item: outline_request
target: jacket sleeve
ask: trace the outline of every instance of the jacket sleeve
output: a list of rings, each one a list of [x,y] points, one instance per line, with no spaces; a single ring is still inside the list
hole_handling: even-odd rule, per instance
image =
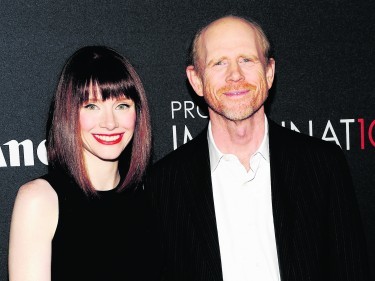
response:
[[[330,180],[330,186],[329,227],[329,235],[330,241],[329,252],[330,270],[332,276],[327,280],[363,281],[369,280],[369,268],[365,236],[363,230],[361,219],[352,180],[347,162],[341,149],[336,145],[331,159]]]

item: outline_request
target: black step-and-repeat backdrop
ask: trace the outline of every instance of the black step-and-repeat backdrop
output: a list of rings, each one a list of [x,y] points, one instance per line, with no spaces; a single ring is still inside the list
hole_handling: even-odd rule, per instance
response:
[[[160,158],[196,135],[207,123],[207,113],[189,88],[185,76],[185,57],[188,45],[195,31],[209,19],[232,12],[254,18],[262,24],[275,46],[276,68],[276,80],[267,109],[271,117],[280,124],[294,130],[339,144],[345,153],[350,165],[367,239],[372,268],[375,264],[375,150],[375,2],[368,0],[293,0],[185,1],[170,0],[86,1],[1,1],[0,14],[0,234],[0,281],[7,281],[7,264],[9,225],[13,204],[18,186],[46,172],[45,125],[49,103],[55,89],[59,73],[67,57],[84,45],[107,45],[117,50],[131,60],[142,78],[150,101],[153,125],[154,143],[154,161]]]

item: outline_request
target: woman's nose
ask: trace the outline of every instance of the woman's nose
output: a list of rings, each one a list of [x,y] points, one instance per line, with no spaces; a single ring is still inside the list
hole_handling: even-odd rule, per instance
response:
[[[105,128],[109,130],[112,130],[118,127],[119,125],[115,115],[112,111],[105,111],[103,115],[99,124],[99,125],[101,128]]]

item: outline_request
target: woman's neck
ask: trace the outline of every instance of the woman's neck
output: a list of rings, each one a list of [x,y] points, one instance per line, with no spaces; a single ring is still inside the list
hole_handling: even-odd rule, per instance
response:
[[[86,159],[86,167],[88,176],[93,186],[97,190],[102,190],[102,191],[114,189],[118,185],[120,181],[120,176],[118,168],[118,161],[104,161],[98,158],[94,159],[90,158],[91,159]]]

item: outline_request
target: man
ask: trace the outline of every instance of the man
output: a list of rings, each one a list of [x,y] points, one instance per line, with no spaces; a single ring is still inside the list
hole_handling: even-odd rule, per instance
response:
[[[267,118],[264,111],[264,105],[273,82],[275,69],[275,60],[269,57],[269,42],[259,25],[240,17],[226,16],[211,23],[198,32],[193,42],[192,55],[193,62],[186,70],[188,80],[197,94],[203,97],[208,105],[210,121],[208,127],[194,139],[171,153],[154,165],[147,182],[160,220],[164,246],[165,279],[178,281],[219,280],[231,281],[260,280],[304,281],[341,280],[368,280],[368,271],[363,231],[347,164],[341,149],[335,145],[282,128]]]

